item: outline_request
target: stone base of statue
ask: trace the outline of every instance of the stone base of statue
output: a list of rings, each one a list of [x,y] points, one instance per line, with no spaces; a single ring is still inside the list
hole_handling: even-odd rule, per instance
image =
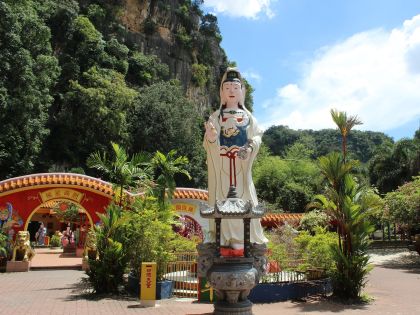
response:
[[[234,304],[232,304],[224,302],[216,302],[214,305],[214,314],[219,315],[252,315],[252,304],[248,299],[244,301],[240,301]]]
[[[233,258],[227,257],[225,258],[219,258],[215,259],[213,265],[207,273],[210,285],[214,288],[217,298],[217,299],[214,305],[215,314],[226,315],[252,315],[252,304],[247,298],[251,289],[255,286],[258,281],[258,271],[253,267],[253,258],[243,258],[245,257]]]
[[[260,278],[265,272],[265,268],[267,261],[265,256],[266,248],[266,244],[252,244],[250,247],[250,257],[221,257],[217,249],[218,247],[216,243],[205,243],[197,245],[198,255],[198,277],[207,277],[209,283],[215,291],[217,298],[214,307],[214,314],[223,315],[252,315],[252,304],[247,298],[252,288],[258,283]]]
[[[6,268],[6,272],[28,272],[30,268],[30,261],[8,261],[7,264]]]

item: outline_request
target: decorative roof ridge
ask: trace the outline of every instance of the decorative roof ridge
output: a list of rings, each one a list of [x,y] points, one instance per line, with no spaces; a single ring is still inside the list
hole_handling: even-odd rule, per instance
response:
[[[0,181],[0,193],[13,190],[19,188],[33,186],[38,186],[48,184],[69,184],[71,185],[92,188],[107,193],[108,195],[112,195],[112,184],[101,179],[82,174],[72,173],[59,172],[55,173],[39,173],[20,176]],[[203,189],[181,187],[177,187],[174,193],[174,199],[181,199],[208,200],[208,191]],[[133,197],[141,195],[144,193],[133,193],[126,191],[127,194]]]
[[[5,192],[10,192],[16,189],[48,185],[65,185],[78,186],[93,189],[110,196],[114,195],[113,194],[112,184],[101,179],[81,174],[71,173],[36,173],[38,174],[33,174],[16,177],[0,181],[0,193]]]
[[[208,191],[203,189],[190,188],[186,187],[177,187],[174,192],[173,198],[174,200],[183,199],[187,199],[200,200],[207,201],[208,199]],[[133,193],[126,191],[126,192],[129,196],[134,197],[140,196],[144,194],[144,192],[137,193]],[[188,196],[184,195],[188,193]]]
[[[182,187],[178,187],[177,186],[176,191],[186,191],[199,192],[203,193],[208,194],[208,190],[194,188]]]
[[[266,213],[266,215],[281,216],[290,216],[290,215],[294,216],[294,215],[298,216],[302,216],[305,214],[303,213],[292,213],[284,212],[282,213]]]
[[[7,183],[15,181],[33,178],[41,177],[43,176],[50,177],[59,176],[57,177],[66,176],[71,176],[78,177],[83,179],[92,180],[96,181],[104,185],[107,185],[112,186],[112,184],[101,179],[82,174],[74,173],[58,172],[56,173],[40,173],[25,175],[17,177],[11,178],[1,181],[0,182],[0,186]]]

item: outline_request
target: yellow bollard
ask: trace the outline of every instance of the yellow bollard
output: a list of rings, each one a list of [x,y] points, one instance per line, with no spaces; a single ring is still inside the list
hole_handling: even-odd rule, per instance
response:
[[[155,262],[143,262],[141,266],[141,270],[140,293],[140,302],[142,306],[149,307],[154,307],[156,300],[156,271],[157,267]]]

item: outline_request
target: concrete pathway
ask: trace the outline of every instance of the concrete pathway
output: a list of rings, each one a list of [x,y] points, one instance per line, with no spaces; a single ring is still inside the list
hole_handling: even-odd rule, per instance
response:
[[[158,301],[156,308],[142,308],[137,299],[128,297],[93,297],[85,294],[87,289],[82,280],[87,276],[80,270],[39,270],[26,273],[12,273],[0,274],[0,314],[26,315],[66,314],[137,314],[198,315],[211,314],[213,306],[209,304],[201,304],[185,299],[174,299]],[[292,301],[268,304],[255,304],[253,310],[255,315],[278,314],[391,314],[415,315],[420,314],[420,301],[419,297],[420,283],[420,255],[402,250],[398,255],[389,259],[382,259],[379,266],[375,267],[369,275],[369,280],[365,291],[375,299],[371,303],[364,305],[345,305],[331,302],[322,298],[315,298],[304,301]],[[376,255],[390,257],[396,253],[387,252],[383,254],[379,253]]]
[[[74,253],[72,254],[63,253],[63,249],[37,248],[35,250],[36,254],[31,262],[31,270],[38,269],[82,269],[82,257],[76,257]]]

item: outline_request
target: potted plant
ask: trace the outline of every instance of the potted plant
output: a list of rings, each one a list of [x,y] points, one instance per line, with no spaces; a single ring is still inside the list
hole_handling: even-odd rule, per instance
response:
[[[49,245],[50,243],[50,247],[51,249],[54,248],[61,248],[61,239],[59,235],[56,234],[52,236]]]

